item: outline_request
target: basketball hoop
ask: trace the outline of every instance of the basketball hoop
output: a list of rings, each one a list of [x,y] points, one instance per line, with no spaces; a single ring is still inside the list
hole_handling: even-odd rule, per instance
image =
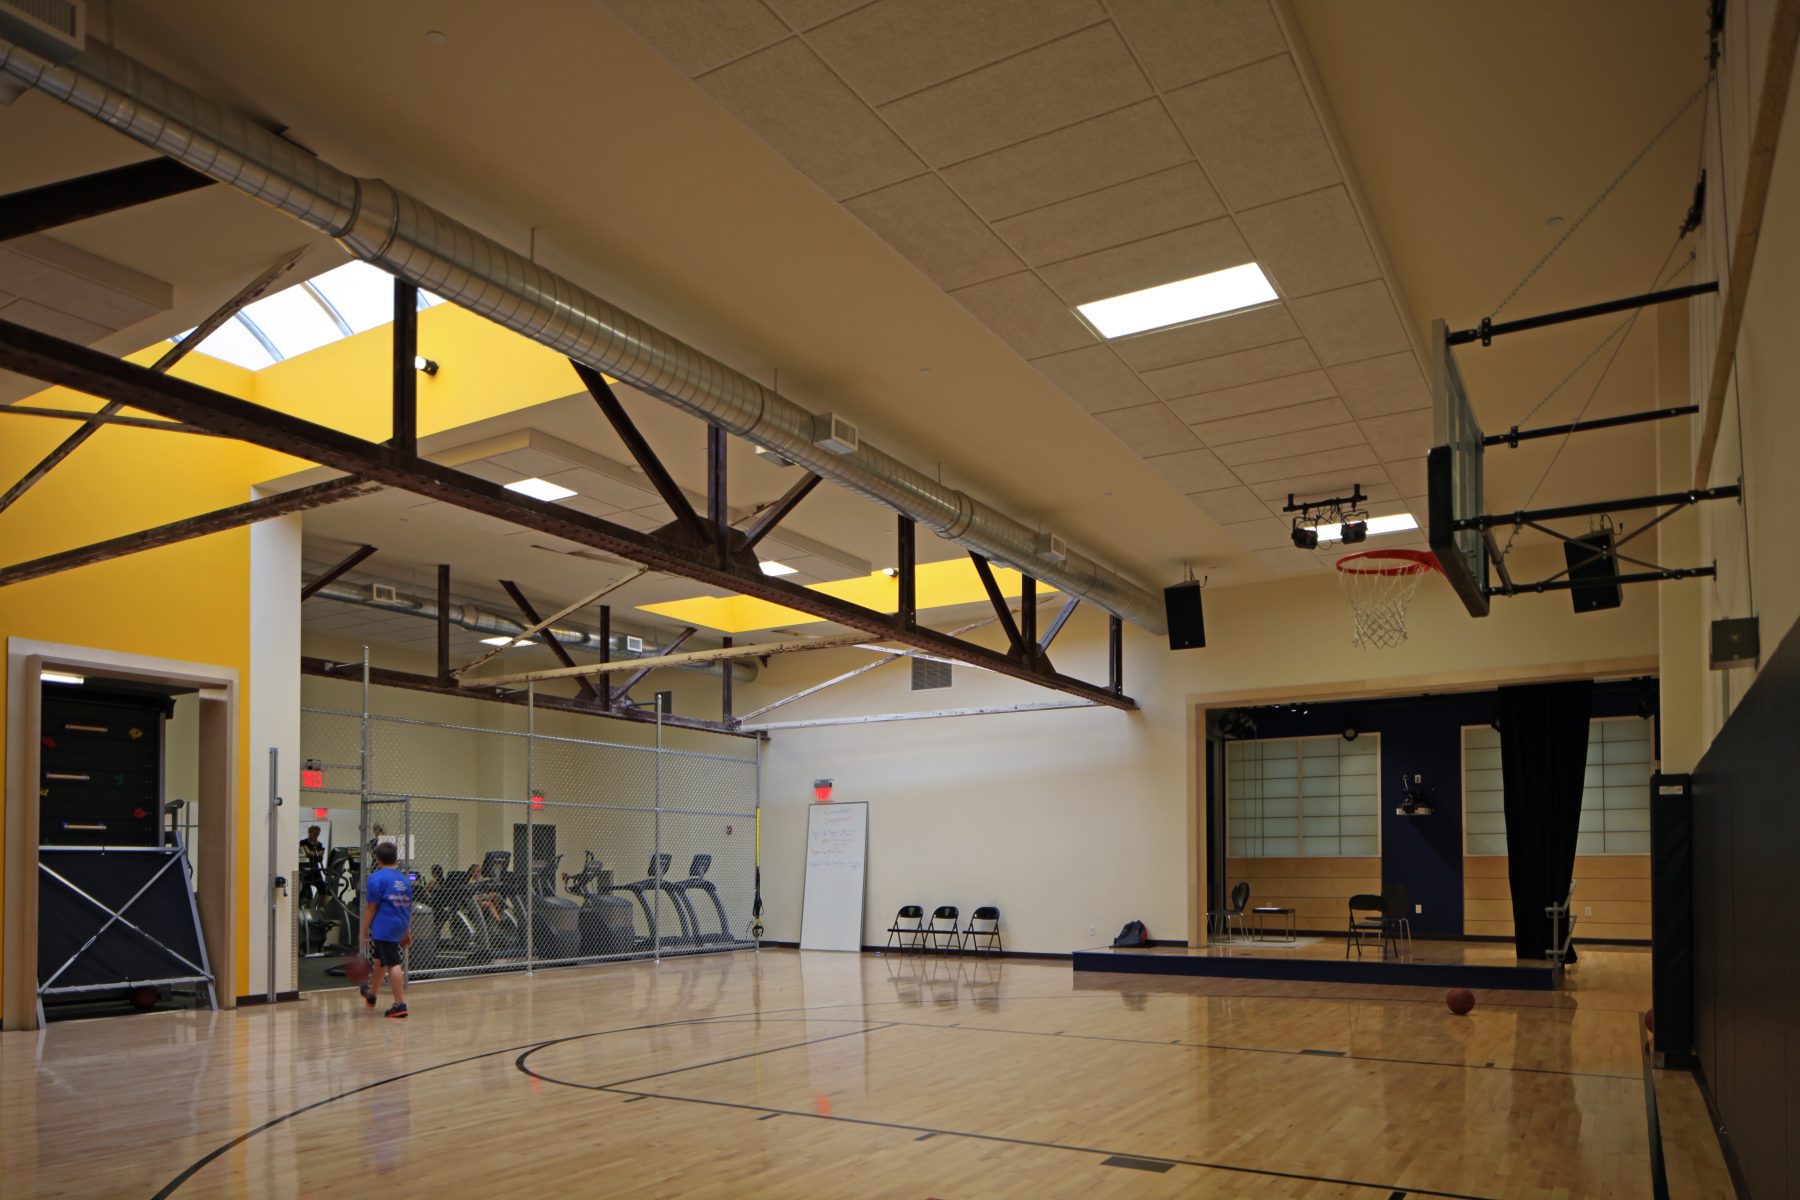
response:
[[[1392,648],[1405,642],[1407,609],[1427,572],[1441,569],[1432,552],[1401,549],[1378,549],[1347,555],[1336,561],[1341,589],[1352,607],[1357,627],[1353,645],[1364,648]]]

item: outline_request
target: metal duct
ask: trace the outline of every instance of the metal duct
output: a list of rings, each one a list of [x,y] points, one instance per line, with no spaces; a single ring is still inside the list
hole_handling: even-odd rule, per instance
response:
[[[339,582],[326,585],[314,593],[314,597],[388,612],[406,614],[434,621],[438,618],[435,599],[399,591],[393,600],[377,599],[367,586]],[[512,636],[525,627],[520,621],[472,604],[454,603],[449,608],[449,622],[466,630],[488,636]],[[550,632],[565,646],[598,651],[600,640],[598,631],[560,624],[551,625]],[[631,651],[626,648],[623,635],[614,634],[610,658],[616,661],[653,656],[655,650]],[[733,660],[734,679],[740,682],[752,682],[758,673],[755,664],[747,660]],[[700,662],[680,668],[713,675],[721,674],[720,663]]]
[[[817,445],[815,414],[379,179],[356,178],[104,44],[90,40],[90,52],[61,66],[0,39],[0,72],[65,102],[126,135],[206,175],[238,188],[339,240],[351,253],[586,365],[614,376],[919,522],[939,535],[1015,568],[1158,634],[1166,631],[1162,604],[1152,593],[1072,550],[1059,562],[1038,557],[1039,532],[863,443],[850,453],[836,454]]]

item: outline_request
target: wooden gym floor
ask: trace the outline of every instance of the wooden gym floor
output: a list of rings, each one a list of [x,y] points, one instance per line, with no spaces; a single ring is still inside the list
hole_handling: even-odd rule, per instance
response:
[[[1561,993],[1482,993],[1473,1015],[1452,1017],[1437,992],[1411,988],[1083,975],[1056,961],[894,958],[768,951],[417,985],[409,1022],[383,1021],[348,991],[233,1013],[166,1013],[59,1024],[40,1034],[0,1034],[0,1190],[7,1196],[360,1198],[372,1195],[651,1197],[1290,1197],[1388,1200],[1392,1197],[1649,1197],[1651,1186],[1637,1024],[1649,985],[1647,952],[1589,950]],[[1666,1154],[1676,1197],[1727,1197],[1731,1193],[1694,1081],[1671,1071],[1658,1080]]]

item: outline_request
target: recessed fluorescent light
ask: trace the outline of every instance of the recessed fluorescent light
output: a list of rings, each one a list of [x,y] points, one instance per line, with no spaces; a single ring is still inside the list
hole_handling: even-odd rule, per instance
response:
[[[43,670],[40,676],[41,682],[46,683],[67,684],[80,685],[85,683],[85,677],[69,673],[49,670]]]
[[[1104,337],[1110,339],[1198,320],[1275,301],[1279,298],[1256,262],[1250,263],[1076,306],[1078,311]]]
[[[514,639],[506,636],[496,636],[481,639],[482,644],[492,646],[508,646],[514,644]],[[537,645],[535,641],[527,639],[516,643],[522,646],[528,646]]]
[[[770,576],[783,576],[796,573],[798,569],[775,561],[761,561],[760,566],[763,574]]]
[[[533,477],[506,484],[506,488],[542,501],[551,502],[562,500],[577,494],[574,490],[569,489],[540,478]]]
[[[1411,513],[1404,513],[1385,516],[1368,518],[1368,536],[1372,536],[1418,529],[1418,523]],[[1341,540],[1342,528],[1340,524],[1322,524],[1317,527],[1318,540],[1320,544]]]

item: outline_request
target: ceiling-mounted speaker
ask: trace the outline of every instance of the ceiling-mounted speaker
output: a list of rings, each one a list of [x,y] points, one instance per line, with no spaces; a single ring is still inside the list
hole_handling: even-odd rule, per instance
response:
[[[1176,650],[1205,647],[1205,636],[1202,602],[1202,584],[1198,581],[1191,580],[1164,588],[1166,622],[1170,648]]]
[[[1600,530],[1564,541],[1563,547],[1567,569],[1572,585],[1571,593],[1575,613],[1580,613],[1620,607],[1622,600],[1622,587],[1616,580],[1618,570],[1612,530]]]

